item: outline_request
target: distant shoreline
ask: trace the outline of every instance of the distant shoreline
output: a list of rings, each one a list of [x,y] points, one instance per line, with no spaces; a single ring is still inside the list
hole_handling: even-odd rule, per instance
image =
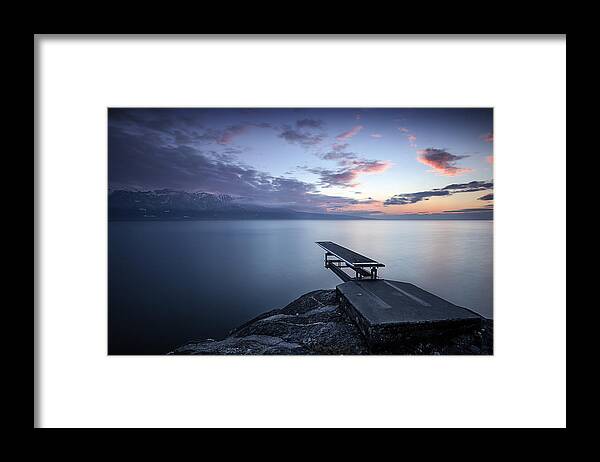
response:
[[[107,222],[158,222],[189,221],[187,222],[196,221],[487,221],[492,222],[495,220],[488,218],[459,218],[453,217],[452,218],[432,217],[382,218],[351,217],[321,218],[281,218],[259,217],[246,218],[228,217],[173,217],[169,218],[155,217],[145,217],[143,218],[109,218]]]
[[[122,190],[112,190],[108,197],[108,217],[110,221],[159,221],[224,219],[222,220],[266,219],[275,220],[387,220],[468,220],[489,221],[493,220],[493,208],[486,207],[430,213],[410,213],[394,215],[376,211],[359,211],[351,212],[340,209],[333,211],[314,210],[310,211],[300,211],[284,207],[272,207],[242,202],[229,195],[207,193],[203,192],[191,193],[180,191],[163,190],[139,192]]]

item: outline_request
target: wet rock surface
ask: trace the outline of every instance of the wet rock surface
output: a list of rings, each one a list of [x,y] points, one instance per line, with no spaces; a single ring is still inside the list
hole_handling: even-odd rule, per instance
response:
[[[380,354],[492,354],[493,321],[485,319],[480,330],[472,334],[449,337],[440,336],[438,339],[399,345],[392,350],[372,352],[357,327],[338,305],[335,290],[318,290],[303,295],[285,307],[267,312],[231,331],[225,339],[219,341],[209,340],[188,343],[178,348],[168,354],[249,355],[341,355]]]

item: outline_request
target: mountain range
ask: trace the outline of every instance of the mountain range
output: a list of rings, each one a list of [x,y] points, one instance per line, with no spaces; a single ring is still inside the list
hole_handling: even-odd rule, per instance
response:
[[[458,213],[414,214],[394,215],[383,215],[368,217],[346,214],[305,212],[284,208],[269,207],[246,203],[227,194],[215,194],[204,192],[190,192],[165,189],[146,191],[124,190],[110,190],[108,198],[108,217],[110,221],[127,221],[136,220],[149,221],[172,220],[227,219],[312,219],[333,220],[372,219],[405,220],[493,220],[493,209],[469,209],[454,211]]]
[[[108,202],[108,216],[110,221],[131,220],[146,220],[150,221],[163,220],[225,219],[355,219],[360,217],[340,214],[301,212],[285,208],[268,207],[244,203],[231,196],[223,194],[214,194],[203,192],[191,192],[162,189],[161,190],[145,191],[115,190],[109,191]]]

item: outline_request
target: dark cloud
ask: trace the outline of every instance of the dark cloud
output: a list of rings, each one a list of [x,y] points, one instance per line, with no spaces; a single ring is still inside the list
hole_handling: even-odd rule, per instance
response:
[[[307,119],[301,119],[296,122],[296,126],[300,128],[311,128],[318,129],[322,128],[324,124],[323,121],[319,120],[306,118]]]
[[[340,160],[355,159],[358,157],[357,154],[351,152],[335,151],[332,151],[319,155],[322,159],[329,160]]]
[[[484,181],[473,181],[468,183],[452,184],[446,186],[441,190],[453,190],[465,192],[470,192],[484,190],[493,188],[493,183]]]
[[[314,133],[307,130],[299,130],[287,125],[281,127],[280,132],[278,136],[283,139],[293,144],[298,144],[305,147],[309,147],[317,145],[324,139],[325,135],[321,133]]]
[[[248,125],[232,125],[223,130],[217,142],[220,144],[230,144],[236,136],[240,135],[248,129]]]
[[[325,211],[330,207],[344,207],[356,204],[357,200],[317,193],[316,186],[299,180],[274,176],[234,161],[224,153],[212,151],[203,151],[191,146],[183,145],[175,146],[163,143],[160,135],[151,133],[134,134],[112,125],[109,129],[109,185],[111,189],[132,188],[151,190],[165,188],[188,191],[198,191],[231,195],[242,201],[246,201],[262,205],[287,206],[303,211]]]
[[[334,204],[329,204],[326,210],[332,211],[334,210],[342,212],[345,214],[355,214],[360,215],[373,214],[378,213],[376,214],[384,213],[378,210],[358,209],[354,209],[348,208],[349,206],[362,205],[369,205],[380,204],[380,201],[374,200],[370,198],[365,200],[349,199],[346,201],[340,203]]]
[[[295,126],[287,125],[283,125],[276,128],[279,137],[292,144],[297,144],[306,148],[314,147],[319,144],[325,139],[326,135],[323,129],[324,124],[323,121],[315,119],[305,118],[296,121]]]
[[[190,142],[205,133],[204,124],[205,115],[203,110],[191,110],[181,109],[176,110],[168,109],[144,109],[110,108],[108,111],[108,119],[109,127],[117,127],[129,133],[136,134],[147,134],[152,133],[159,136],[164,140],[176,141],[176,138],[183,142]]]
[[[197,109],[109,109],[109,126],[119,128],[130,134],[148,134],[152,133],[158,136],[163,144],[185,145],[208,144],[231,145],[236,137],[245,133],[251,128],[274,128],[268,123],[242,123],[230,125],[220,129],[210,128],[205,127],[206,114],[204,110]]]
[[[441,174],[449,176],[453,176],[471,171],[471,169],[465,168],[460,168],[455,166],[456,162],[470,156],[462,155],[455,155],[450,153],[444,149],[429,148],[416,151],[418,154],[418,161],[431,167],[435,171]]]
[[[429,199],[429,197],[438,196],[447,196],[451,194],[449,191],[437,190],[432,191],[428,191],[412,193],[406,194],[396,195],[384,201],[384,205],[402,205],[413,204],[420,201]]]
[[[484,181],[473,181],[468,183],[454,184],[449,185],[442,188],[419,192],[394,195],[390,198],[384,201],[384,205],[404,205],[413,204],[424,200],[428,200],[431,197],[447,196],[459,193],[465,193],[493,189],[493,183]]]
[[[486,201],[490,201],[494,199],[494,194],[492,193],[490,194],[489,194],[479,197],[478,200]]]
[[[346,149],[349,145],[348,143],[334,143],[331,149],[336,152],[345,151]]]
[[[357,159],[358,155],[355,153],[347,151],[349,144],[347,143],[334,143],[331,147],[330,151],[319,153],[318,156],[323,159],[328,160],[333,160],[344,161],[350,159]],[[344,164],[346,162],[339,162],[340,164]]]
[[[355,180],[357,175],[352,171],[348,169],[343,169],[335,170],[320,168],[309,168],[308,171],[315,174],[319,175],[319,183],[322,187],[327,188],[333,186],[351,187],[356,186]]]
[[[238,136],[242,135],[252,128],[269,129],[274,130],[280,138],[284,139],[290,143],[308,147],[317,145],[327,136],[323,130],[324,122],[317,119],[306,118],[297,120],[294,126],[289,125],[275,126],[266,122],[249,122],[245,121],[227,126],[219,129],[205,126],[205,120],[209,118],[204,110],[198,109],[109,109],[109,125],[120,129],[131,134],[147,134],[152,133],[158,136],[161,143],[177,145],[193,145],[212,144],[226,146],[232,144]]]
[[[192,141],[200,141],[212,143],[216,143],[222,145],[229,145],[234,142],[235,138],[245,133],[252,128],[272,128],[272,125],[267,123],[245,123],[241,124],[237,124],[228,126],[223,129],[208,129],[200,133],[196,132],[195,135],[190,137]]]

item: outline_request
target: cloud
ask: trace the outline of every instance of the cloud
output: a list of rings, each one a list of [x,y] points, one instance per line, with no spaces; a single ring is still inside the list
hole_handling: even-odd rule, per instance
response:
[[[422,163],[431,167],[437,173],[448,176],[453,176],[472,171],[472,169],[466,168],[460,168],[455,166],[455,162],[470,156],[462,155],[454,155],[443,149],[428,148],[416,151],[418,155],[417,160]]]
[[[400,127],[397,129],[404,133],[408,133],[409,132],[408,128],[404,127]]]
[[[349,199],[348,202],[351,205],[357,205],[366,204],[370,205],[371,204],[376,204],[380,202],[371,198],[367,198],[369,199]]]
[[[358,134],[364,127],[362,125],[358,125],[356,126],[355,126],[349,130],[338,135],[336,138],[339,141],[343,141],[351,138]]]
[[[305,119],[301,119],[296,122],[296,126],[300,128],[313,128],[317,129],[322,128],[324,124],[322,120],[312,119],[307,118]]]
[[[320,155],[321,158],[327,160],[342,160],[353,159],[357,158],[357,154],[351,152],[331,151]]]
[[[306,170],[310,172],[319,175],[319,184],[325,188],[334,186],[343,187],[355,187],[358,185],[357,180],[360,175],[367,174],[381,173],[387,170],[392,165],[387,161],[370,160],[358,159],[346,160],[344,167],[336,170],[320,168],[311,168]]]
[[[157,142],[164,144],[183,145],[215,144],[220,145],[230,145],[236,137],[244,133],[250,128],[273,128],[267,123],[243,123],[232,125],[219,129],[205,126],[207,116],[206,111],[199,109],[142,109],[110,108],[109,113],[109,127],[116,127],[132,135],[139,135],[154,136]]]
[[[355,159],[359,156],[352,152],[345,151],[349,145],[348,143],[334,143],[332,146],[330,151],[322,153],[316,154],[321,158],[327,160],[334,160],[343,161],[347,159]],[[339,163],[345,163],[344,161]]]
[[[441,190],[452,190],[456,192],[470,192],[484,190],[493,188],[493,181],[472,181],[467,183],[456,183],[446,186]]]
[[[382,202],[370,198],[365,200],[355,199],[350,199],[348,204],[341,203],[329,206],[327,211],[334,211],[349,215],[379,215],[383,213],[383,211],[377,209],[369,208],[371,206],[380,206]]]
[[[487,133],[483,134],[480,137],[482,140],[488,143],[493,143],[494,137],[492,132]]]
[[[381,173],[387,170],[391,165],[391,163],[387,161],[371,160],[359,160],[355,161],[352,161],[353,169],[361,173]]]
[[[396,195],[391,197],[384,201],[384,205],[404,205],[413,204],[419,202],[423,200],[427,200],[431,197],[438,196],[446,196],[451,195],[450,191],[436,190],[438,191],[428,191],[412,193]]]
[[[333,170],[321,168],[308,169],[309,172],[319,175],[319,183],[322,187],[326,188],[334,186],[347,187],[354,187],[358,185],[356,182],[357,173],[348,169]]]
[[[343,151],[350,145],[347,143],[334,143],[332,146],[332,150],[335,151],[340,152],[338,151]]]
[[[494,160],[494,156],[493,155],[489,155],[485,158],[486,160],[489,164],[493,164]]]
[[[213,120],[203,110],[110,110],[109,112],[109,188],[114,189],[139,189],[150,190],[167,188],[175,190],[196,191],[230,195],[240,201],[269,206],[283,206],[302,211],[324,211],[362,205],[361,200],[323,194],[318,185],[283,176],[277,176],[256,169],[237,160],[244,148],[234,144],[236,137],[253,128],[272,129],[276,135],[289,142],[309,147],[319,144],[325,137],[322,122],[315,119],[301,119],[289,125],[277,125],[245,121],[220,128],[206,127],[205,122]],[[327,185],[354,185],[359,175],[381,172],[389,166],[387,162],[359,159],[358,155],[347,151],[348,143],[336,142],[323,157],[336,160],[341,168],[316,171]]]
[[[226,128],[221,134],[217,142],[220,144],[230,144],[236,136],[240,135],[246,131],[248,127],[247,125],[234,125]]]
[[[489,194],[479,197],[478,200],[486,201],[490,201],[494,199],[494,194],[492,193],[490,194]]]
[[[488,190],[493,188],[493,183],[484,181],[473,181],[468,183],[454,184],[448,185],[443,188],[435,189],[413,193],[399,194],[393,196],[384,201],[384,206],[395,205],[407,205],[416,203],[425,200],[429,200],[430,197],[450,196],[454,194]]]
[[[313,133],[309,131],[303,130],[298,130],[293,128],[289,126],[283,126],[278,136],[292,144],[297,144],[301,145],[305,147],[309,147],[317,145],[324,139],[324,134],[320,133]]]
[[[373,138],[378,139],[383,138],[383,135],[379,133],[374,133],[370,135]]]
[[[252,128],[272,128],[271,124],[265,123],[245,123],[239,124],[231,125],[222,129],[208,129],[201,133],[192,134],[190,137],[192,142],[200,140],[209,142],[213,142],[222,145],[227,145],[232,144],[235,138],[245,133]]]
[[[233,144],[235,138],[254,128],[271,129],[277,132],[277,136],[293,144],[297,144],[307,147],[319,144],[325,137],[323,120],[308,118],[297,120],[294,125],[275,126],[266,122],[249,122],[245,121],[222,128],[207,127],[206,122],[211,120],[211,113],[200,109],[171,109],[167,110],[153,109],[109,109],[109,125],[119,128],[130,134],[154,134],[162,144],[167,144],[196,146],[204,144],[212,144],[225,146]]]
[[[320,194],[316,186],[296,179],[274,176],[246,165],[236,162],[213,151],[205,151],[192,146],[182,145],[177,146],[167,143],[161,136],[150,131],[134,133],[112,124],[109,128],[108,148],[109,156],[108,168],[110,189],[128,189],[135,188],[147,190],[161,189],[165,188],[188,191],[200,191],[218,194],[228,194],[240,200],[266,206],[286,206],[295,210],[323,212],[333,206],[351,206],[357,203],[355,199]]]
[[[283,125],[278,128],[279,132],[278,136],[292,144],[297,144],[307,148],[315,146],[321,143],[325,137],[325,133],[323,129],[324,124],[323,121],[315,119],[305,118],[306,119],[297,120],[294,127],[287,125]]]

